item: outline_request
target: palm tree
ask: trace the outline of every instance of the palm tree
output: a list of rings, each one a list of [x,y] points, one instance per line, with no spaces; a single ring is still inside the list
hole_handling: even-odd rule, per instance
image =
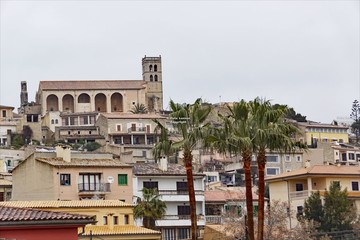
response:
[[[293,151],[295,148],[295,141],[290,137],[295,133],[299,133],[296,127],[286,122],[285,117],[288,109],[284,106],[279,108],[273,108],[270,102],[259,98],[257,98],[249,103],[251,114],[253,116],[255,133],[254,138],[254,151],[257,155],[258,173],[258,179],[259,177],[258,186],[259,193],[258,202],[258,229],[257,240],[263,240],[264,218],[264,206],[265,180],[266,150],[272,151],[276,151],[281,153]]]
[[[166,205],[160,198],[160,196],[157,190],[158,189],[153,188],[147,189],[149,188],[143,188],[142,190],[143,198],[137,197],[137,204],[134,209],[134,217],[138,219],[141,218],[143,219],[143,226],[147,228],[154,229],[155,229],[155,222],[157,219],[161,219],[164,215],[166,211]]]
[[[148,111],[144,104],[141,104],[137,103],[130,111],[131,113],[136,114],[146,114]]]
[[[169,140],[167,132],[163,127],[158,124],[159,128],[162,129],[162,134],[160,134],[160,140],[156,145],[153,150],[154,157],[157,159],[163,156],[168,156],[172,153],[182,150],[183,154],[183,160],[185,165],[187,177],[189,197],[190,207],[191,231],[192,237],[193,240],[197,240],[197,225],[196,206],[194,186],[192,167],[192,158],[193,160],[192,150],[203,144],[206,135],[207,125],[205,121],[211,110],[211,107],[202,105],[202,99],[198,99],[192,104],[176,104],[171,99],[170,104],[172,112],[169,117],[172,121],[176,134],[177,139],[173,141]]]
[[[228,153],[237,155],[241,155],[243,163],[243,167],[245,175],[246,201],[247,214],[249,217],[247,218],[248,240],[254,240],[254,231],[253,208],[252,183],[251,174],[251,161],[253,149],[253,141],[254,137],[253,124],[253,117],[250,111],[249,105],[244,99],[239,102],[234,104],[232,107],[228,106],[229,114],[220,116],[223,122],[222,124],[222,128],[218,129],[212,129],[212,134],[207,138],[209,146],[215,149],[221,153],[227,154]]]

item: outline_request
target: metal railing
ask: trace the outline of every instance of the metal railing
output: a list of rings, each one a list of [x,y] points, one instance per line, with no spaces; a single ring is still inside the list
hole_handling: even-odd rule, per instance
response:
[[[134,127],[136,128],[130,127],[132,128],[128,128],[128,133],[135,132],[145,132],[146,131],[146,127]]]
[[[95,183],[97,184],[91,183],[79,183],[78,186],[78,190],[83,193],[86,192],[110,192],[110,183]]]
[[[191,215],[166,215],[164,216],[160,219],[158,220],[190,220]],[[202,215],[197,215],[197,219],[198,221],[200,220],[204,220],[204,216]]]
[[[206,219],[206,224],[222,224],[223,222],[222,216],[216,215],[208,215],[204,218]]]
[[[158,190],[158,193],[161,195],[187,195],[189,194],[188,190]],[[200,190],[195,190],[195,195],[203,195],[204,193],[204,191]]]

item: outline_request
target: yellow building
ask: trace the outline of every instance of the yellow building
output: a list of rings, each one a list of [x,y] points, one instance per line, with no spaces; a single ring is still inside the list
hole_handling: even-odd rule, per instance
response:
[[[316,146],[316,142],[330,142],[349,143],[348,131],[347,133],[348,127],[343,126],[339,125],[327,124],[318,123],[308,121],[310,122],[297,122],[296,124],[299,128],[303,135],[298,139],[308,145]]]
[[[297,214],[302,214],[304,206],[304,201],[315,191],[320,191],[321,196],[323,196],[326,189],[329,189],[331,182],[338,182],[343,190],[347,188],[349,198],[353,200],[358,210],[358,214],[360,214],[360,170],[359,166],[344,166],[340,165],[317,165],[307,168],[300,169],[264,179],[269,185],[270,197],[270,201],[277,200],[284,202],[288,202],[291,210]],[[295,227],[298,222],[296,216],[292,216],[289,220],[289,227]]]
[[[6,206],[37,209],[41,210],[63,212],[80,214],[85,215],[95,215],[97,221],[96,225],[87,225],[84,229],[79,227],[79,239],[89,239],[92,235],[92,239],[117,240],[127,239],[148,240],[153,240],[162,239],[159,231],[152,230],[142,227],[134,226],[133,210],[134,206],[133,204],[129,204],[119,200],[77,200],[75,201],[23,201],[1,202],[0,206]]]

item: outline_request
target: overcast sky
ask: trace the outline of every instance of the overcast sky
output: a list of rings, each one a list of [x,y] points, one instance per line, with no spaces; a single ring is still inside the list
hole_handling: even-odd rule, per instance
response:
[[[30,1],[7,1],[1,0],[1,57],[0,104],[18,107],[20,103],[20,81],[28,81],[29,101],[35,101],[35,95],[40,80],[57,80],[108,79],[141,80],[141,60],[142,56],[162,56],[163,74],[164,106],[168,106],[170,98],[177,102],[191,102],[200,97],[210,102],[250,100],[258,96],[271,99],[273,103],[287,104],[311,120],[327,123],[339,117],[348,117],[353,99],[359,99],[360,92],[359,61],[359,1],[334,0],[322,1],[138,1]]]

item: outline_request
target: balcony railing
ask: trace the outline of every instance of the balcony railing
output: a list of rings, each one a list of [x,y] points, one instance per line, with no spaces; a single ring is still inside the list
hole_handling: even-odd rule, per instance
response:
[[[300,191],[290,192],[290,197],[291,199],[300,198],[307,198],[309,195],[309,191],[307,190],[303,191]]]
[[[158,190],[159,194],[162,195],[187,195],[189,194],[187,190]],[[200,190],[195,190],[195,195],[203,195],[204,193],[204,191]]]
[[[159,220],[190,220],[191,216],[189,215],[166,215],[161,219]],[[197,215],[197,221],[202,220],[204,220],[204,216],[202,215]]]
[[[222,216],[214,215],[208,215],[204,218],[206,219],[206,224],[222,224],[223,222]]]
[[[110,192],[110,183],[98,183],[94,184],[86,183],[88,184],[83,183],[79,183],[78,186],[79,192],[82,193],[100,192]]]
[[[131,127],[133,128],[128,128],[128,133],[135,132],[145,132],[146,131],[146,127],[134,127],[136,128]]]

